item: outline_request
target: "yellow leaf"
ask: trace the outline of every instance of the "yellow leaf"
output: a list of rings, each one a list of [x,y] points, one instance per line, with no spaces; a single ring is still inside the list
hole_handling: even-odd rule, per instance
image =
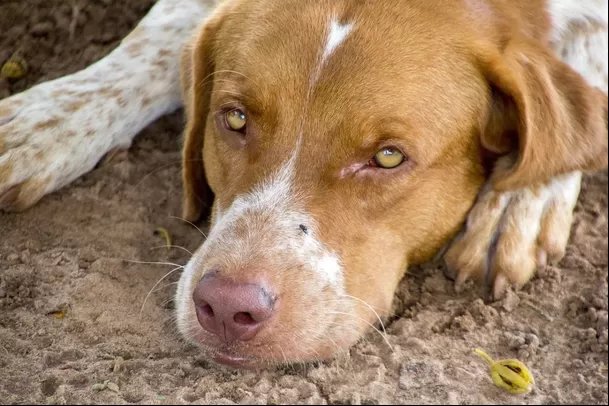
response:
[[[0,70],[0,77],[11,79],[18,79],[23,77],[27,72],[27,65],[24,59],[18,56],[14,56],[5,62]]]
[[[479,355],[488,361],[490,365],[490,369],[491,377],[495,385],[515,394],[521,394],[529,392],[534,383],[534,379],[525,364],[518,360],[514,359],[495,361],[483,351],[479,349],[474,349],[475,353]]]
[[[170,249],[172,245],[171,238],[169,233],[166,229],[162,227],[158,227],[155,231],[155,234],[159,234],[165,238],[167,248]]]

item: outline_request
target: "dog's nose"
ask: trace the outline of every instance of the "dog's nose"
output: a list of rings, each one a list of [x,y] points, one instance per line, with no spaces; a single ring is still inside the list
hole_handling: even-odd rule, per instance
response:
[[[193,298],[199,323],[205,330],[218,336],[225,342],[246,341],[253,339],[262,328],[266,321],[270,319],[274,312],[274,300],[269,291],[259,284],[251,283],[237,283],[209,273],[200,280],[193,294]]]

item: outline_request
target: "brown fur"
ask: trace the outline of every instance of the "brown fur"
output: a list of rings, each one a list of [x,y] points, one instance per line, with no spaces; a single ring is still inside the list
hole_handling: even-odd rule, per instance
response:
[[[346,291],[388,314],[396,287],[408,266],[427,261],[457,233],[486,178],[483,159],[486,150],[499,155],[518,153],[517,163],[493,183],[497,190],[527,186],[573,170],[593,170],[607,167],[607,96],[590,88],[578,74],[552,56],[548,42],[549,20],[542,1],[485,1],[383,0],[371,1],[238,0],[226,2],[189,45],[182,59],[182,76],[188,122],[184,146],[184,216],[191,221],[206,213],[205,204],[213,190],[217,204],[226,209],[237,195],[245,194],[282,164],[295,148],[297,138],[303,135],[294,188],[305,195],[305,208],[319,224],[321,242],[340,256],[345,272]],[[312,90],[310,80],[327,33],[327,18],[334,12],[340,21],[354,21],[354,31],[330,58]],[[368,160],[386,144],[400,146],[409,156],[409,163],[392,172],[354,173],[345,168]],[[245,140],[216,126],[216,114],[225,103],[247,109],[249,131]],[[287,266],[279,262],[253,261],[247,269],[226,269],[230,277],[237,280],[261,274],[277,274]],[[290,309],[298,309],[306,294],[286,282],[277,288]],[[287,315],[274,331],[276,341],[294,334],[301,327]],[[367,309],[360,309],[359,317],[373,322]],[[314,353],[324,355],[329,349],[313,348]],[[313,313],[323,304],[309,303]]]

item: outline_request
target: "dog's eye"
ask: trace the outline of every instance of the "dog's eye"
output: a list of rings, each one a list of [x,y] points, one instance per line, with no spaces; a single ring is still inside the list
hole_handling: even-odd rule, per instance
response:
[[[225,113],[225,121],[228,128],[233,131],[240,132],[244,132],[245,130],[247,121],[245,112],[239,109],[234,109]]]
[[[395,168],[401,164],[405,161],[405,157],[398,149],[390,147],[382,149],[376,153],[374,157],[373,164],[378,167],[386,169],[390,169]]]

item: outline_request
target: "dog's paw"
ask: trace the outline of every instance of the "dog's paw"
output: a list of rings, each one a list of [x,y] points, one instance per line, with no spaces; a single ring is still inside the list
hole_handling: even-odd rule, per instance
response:
[[[458,291],[466,280],[472,279],[486,283],[491,289],[493,298],[499,299],[510,285],[517,288],[521,287],[529,281],[537,269],[544,267],[548,262],[555,263],[561,260],[564,255],[569,238],[574,208],[579,195],[581,183],[581,173],[574,173],[553,179],[549,184],[520,190],[500,193],[487,186],[480,194],[478,200],[470,212],[464,229],[451,245],[445,255],[447,276],[455,280],[455,285]]]
[[[119,91],[92,78],[76,74],[53,81],[43,83],[21,93],[0,101],[0,210],[11,211],[21,211],[30,207],[47,194],[67,184],[92,169],[107,152],[114,148],[127,147],[130,139],[121,139],[120,114],[122,99]]]

